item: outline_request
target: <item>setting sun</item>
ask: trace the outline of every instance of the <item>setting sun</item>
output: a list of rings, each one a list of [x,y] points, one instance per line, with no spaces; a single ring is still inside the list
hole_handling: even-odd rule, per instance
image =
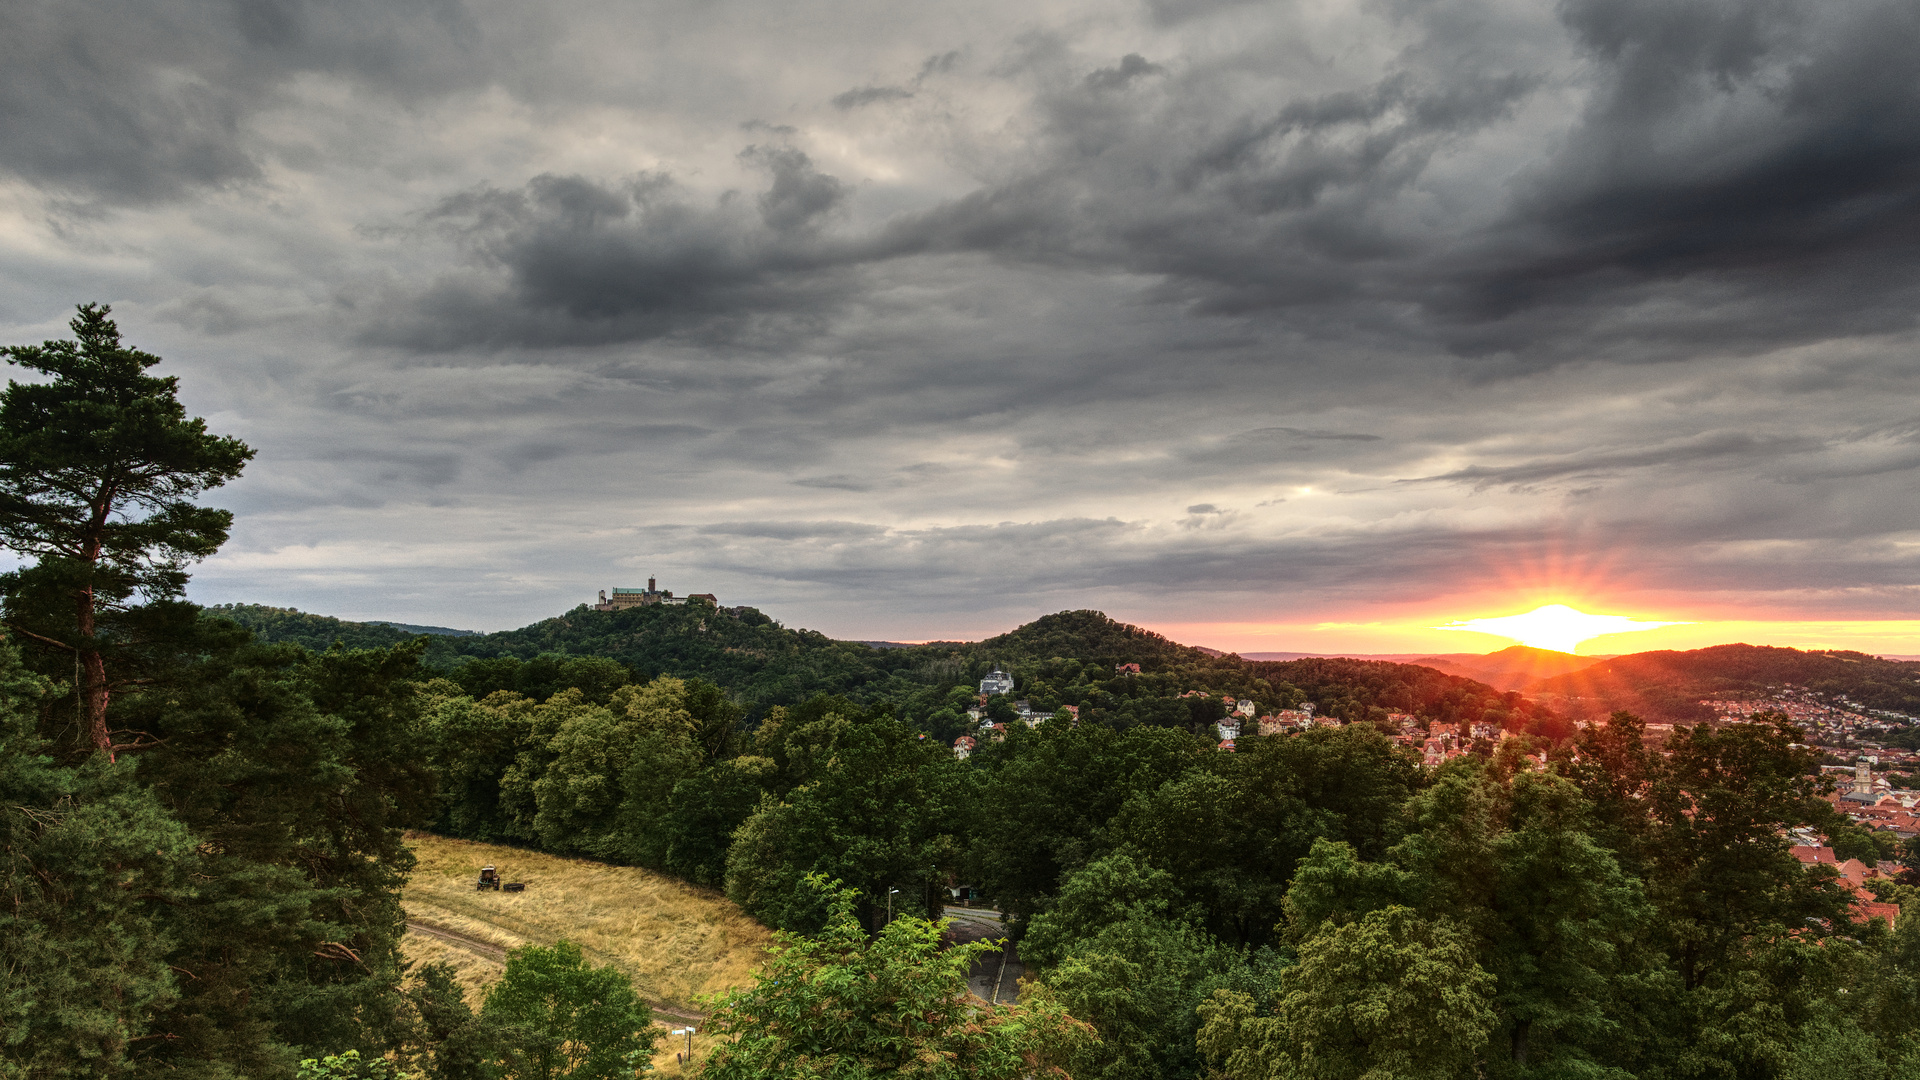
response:
[[[1683,624],[1674,622],[1643,621],[1624,616],[1588,614],[1563,604],[1545,605],[1523,614],[1494,618],[1474,619],[1447,624],[1434,629],[1476,631],[1510,638],[1530,647],[1572,653],[1581,642],[1604,635],[1654,629]]]

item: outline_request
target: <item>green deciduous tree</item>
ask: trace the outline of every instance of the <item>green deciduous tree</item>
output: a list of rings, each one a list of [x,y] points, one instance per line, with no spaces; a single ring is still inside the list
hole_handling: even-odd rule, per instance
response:
[[[1024,997],[1021,1005],[989,1006],[967,998],[967,971],[976,957],[995,948],[989,943],[943,948],[939,924],[912,916],[897,918],[871,939],[857,917],[857,890],[832,890],[815,874],[807,886],[819,893],[830,914],[819,937],[779,933],[770,963],[752,989],[711,999],[707,1032],[724,1037],[701,1074],[711,1080],[866,1080],[885,1076],[931,1080],[1022,1080],[1029,1077],[1065,1077],[1062,1065],[1092,1034],[1042,991]]]
[[[88,304],[70,322],[76,338],[0,349],[14,364],[51,377],[42,383],[10,382],[0,397],[0,545],[35,562],[5,579],[8,625],[70,659],[76,673],[75,688],[86,740],[111,758],[118,748],[106,716],[113,690],[136,676],[110,663],[138,645],[138,621],[118,618],[135,596],[167,601],[182,594],[186,564],[212,554],[227,537],[231,514],[194,504],[196,497],[237,477],[254,452],[238,440],[208,434],[204,421],[188,417],[177,397],[177,379],[145,374],[160,358],[124,347],[106,306]]]
[[[1020,946],[1022,960],[1041,969],[1043,982],[1076,1017],[1091,1023],[1101,1039],[1078,1054],[1070,1067],[1077,1080],[1144,1080],[1195,1075],[1201,1066],[1195,1046],[1196,1008],[1215,989],[1232,989],[1261,999],[1271,995],[1280,964],[1270,951],[1253,955],[1224,945],[1199,927],[1200,911],[1178,908],[1180,893],[1171,875],[1143,864],[1131,853],[1123,850],[1096,860],[1069,877],[1050,909],[1034,918]]]
[[[1218,991],[1200,1009],[1203,1021],[1198,1037],[1199,1049],[1227,1075],[1243,1080],[1446,1080],[1473,1074],[1472,1065],[1494,1025],[1494,978],[1478,966],[1468,937],[1444,920],[1425,920],[1409,908],[1393,905],[1316,935],[1300,947],[1299,964],[1281,975],[1281,992],[1270,1016],[1260,1015],[1253,996],[1229,990]]]
[[[396,1064],[383,1058],[363,1058],[359,1051],[351,1049],[339,1054],[301,1060],[298,1066],[297,1080],[416,1080],[412,1075],[402,1071]]]
[[[1494,1003],[1502,1044],[1489,1054],[1494,1075],[1558,1074],[1576,1068],[1594,1071],[1617,1037],[1614,979],[1632,971],[1625,959],[1650,916],[1639,882],[1623,872],[1612,854],[1592,839],[1590,808],[1573,782],[1547,773],[1510,770],[1511,761],[1497,756],[1493,767],[1469,758],[1451,764],[1409,807],[1411,835],[1392,851],[1424,913],[1452,915],[1473,945],[1478,962],[1498,980]]]
[[[1186,899],[1205,910],[1207,930],[1225,941],[1255,945],[1267,944],[1283,914],[1284,899],[1295,866],[1321,837],[1349,842],[1364,858],[1381,859],[1402,830],[1401,808],[1415,784],[1415,765],[1376,730],[1352,726],[1316,729],[1292,738],[1253,738],[1242,753],[1204,755],[1196,769],[1151,791],[1137,793],[1114,817],[1106,832],[1112,843],[1130,845],[1178,879]]]
[[[776,750],[787,759],[789,774],[807,778],[778,801],[769,797],[739,831],[727,861],[727,894],[751,913],[782,929],[814,929],[824,914],[812,891],[800,887],[807,874],[821,874],[846,883],[864,898],[861,914],[867,925],[877,928],[889,891],[897,886],[896,910],[936,911],[939,868],[953,863],[952,823],[957,815],[959,767],[948,748],[925,740],[884,712],[855,710],[851,716],[836,711],[803,723],[789,715],[781,726],[789,730],[764,736],[782,740]]]
[[[651,1055],[657,1037],[649,1007],[634,992],[628,977],[610,966],[596,967],[586,962],[578,945],[562,940],[551,947],[528,945],[508,952],[506,970],[486,995],[481,1016],[499,1029],[506,1048],[507,1075],[514,1080],[606,1080],[632,1076]]]
[[[1723,964],[1736,963],[1747,943],[1782,933],[1846,927],[1848,897],[1828,880],[1809,874],[1791,857],[1787,828],[1836,824],[1837,813],[1819,797],[1818,752],[1803,745],[1804,734],[1784,717],[1761,715],[1754,722],[1715,729],[1708,725],[1676,728],[1651,778],[1644,799],[1647,824],[1637,853],[1644,862],[1649,894],[1659,910],[1656,927],[1687,988],[1699,987]]]
[[[1132,728],[1120,733],[1102,726],[1047,724],[1036,730],[1016,727],[1003,743],[985,743],[969,763],[981,779],[972,810],[977,822],[966,857],[967,875],[1019,923],[1045,908],[1068,874],[1103,853],[1102,831],[1131,796],[1152,791],[1197,764],[1203,745],[1185,731],[1160,728]]]

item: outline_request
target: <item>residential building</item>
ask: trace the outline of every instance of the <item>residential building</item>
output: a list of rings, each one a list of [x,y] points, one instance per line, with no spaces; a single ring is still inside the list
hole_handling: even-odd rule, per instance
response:
[[[1010,693],[1014,688],[1014,680],[1010,675],[996,668],[980,681],[979,688],[981,694],[990,696]]]

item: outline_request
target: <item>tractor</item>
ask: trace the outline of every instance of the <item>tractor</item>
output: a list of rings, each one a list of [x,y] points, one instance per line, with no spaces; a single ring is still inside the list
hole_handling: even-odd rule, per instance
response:
[[[495,867],[490,865],[482,868],[476,885],[476,891],[482,891],[491,890],[512,893],[523,892],[527,885],[523,882],[507,882],[503,884]]]

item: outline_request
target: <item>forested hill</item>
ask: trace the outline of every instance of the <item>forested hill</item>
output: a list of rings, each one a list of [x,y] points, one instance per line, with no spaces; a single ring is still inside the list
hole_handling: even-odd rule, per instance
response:
[[[813,630],[786,628],[754,608],[720,610],[697,604],[596,612],[584,606],[519,629],[469,637],[429,636],[424,663],[478,695],[508,688],[540,699],[565,686],[601,689],[666,674],[701,678],[727,689],[753,716],[827,692],[863,702],[891,701],[906,716],[950,739],[979,679],[997,665],[1015,675],[1017,695],[1041,712],[1077,705],[1083,718],[1122,727],[1138,723],[1202,728],[1224,712],[1219,697],[1252,698],[1264,710],[1314,703],[1321,715],[1363,721],[1409,710],[1429,719],[1497,722],[1513,728],[1560,734],[1545,712],[1519,695],[1415,665],[1353,660],[1253,662],[1173,642],[1162,635],[1087,610],[1053,613],[988,640],[881,648],[829,638]],[[390,645],[416,636],[390,625],[349,622],[281,608],[228,604],[208,611],[243,623],[261,637],[322,650],[339,641],[351,647]],[[1201,690],[1209,697],[1182,697]]]
[[[258,638],[271,642],[291,642],[316,651],[324,651],[337,642],[351,648],[384,648],[411,640],[419,635],[391,624],[351,622],[288,608],[246,604],[226,604],[207,607],[206,611],[232,620],[252,630]]]
[[[1614,658],[1579,671],[1533,683],[1524,691],[1577,718],[1603,717],[1620,708],[1634,712],[1649,720],[1694,720],[1711,718],[1712,710],[1698,703],[1703,699],[1760,694],[1789,684],[1829,696],[1841,696],[1870,708],[1920,715],[1920,662],[1887,660],[1854,651],[1804,651],[1786,648],[1731,644],[1689,651],[1655,651]]]
[[[1517,692],[1499,690],[1478,681],[1414,664],[1342,658],[1303,658],[1298,660],[1255,662],[1248,665],[1269,681],[1297,687],[1324,714],[1349,719],[1378,719],[1381,711],[1413,714],[1423,719],[1451,722],[1491,722],[1506,728],[1561,738],[1571,734],[1571,725],[1548,709]]]

